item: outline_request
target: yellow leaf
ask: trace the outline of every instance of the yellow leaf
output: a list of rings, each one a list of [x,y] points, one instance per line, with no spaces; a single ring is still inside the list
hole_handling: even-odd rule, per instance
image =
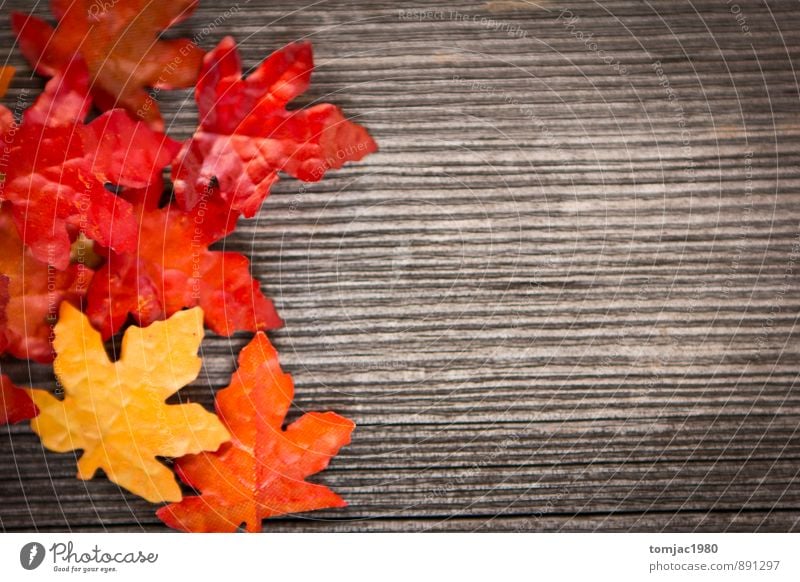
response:
[[[59,400],[45,391],[32,389],[30,393],[41,414],[30,423],[48,449],[60,453],[82,448],[83,454],[78,462],[78,478],[91,479],[99,468],[103,468],[110,480],[151,502],[178,501],[183,497],[173,473],[155,457],[174,457],[214,450],[230,439],[229,433],[217,417],[197,404],[166,405],[164,400],[197,377],[202,363],[197,354],[203,335],[203,314],[200,308],[179,312],[167,320],[154,323],[146,328],[130,327],[123,336],[121,358],[116,362],[110,361],[99,334],[80,311],[65,301],[60,307],[60,317],[55,329],[54,347],[57,354],[54,364],[56,375],[64,391],[65,399]]]

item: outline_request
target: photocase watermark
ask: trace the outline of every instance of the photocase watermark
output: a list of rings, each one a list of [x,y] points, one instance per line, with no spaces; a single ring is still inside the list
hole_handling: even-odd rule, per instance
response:
[[[684,174],[687,184],[693,189],[696,182],[695,167],[691,139],[691,135],[684,107],[664,70],[661,61],[657,60],[650,65],[657,77],[659,84],[663,89],[668,102],[674,109],[678,127],[682,153],[684,160]]]
[[[403,21],[416,21],[418,22],[427,21],[467,22],[476,24],[486,29],[497,32],[501,32],[513,38],[523,38],[527,36],[527,32],[518,25],[513,24],[507,21],[502,21],[487,17],[480,14],[470,14],[451,9],[400,9],[398,13],[398,18]]]
[[[748,250],[749,243],[748,242],[749,236],[752,229],[751,218],[754,209],[752,171],[752,164],[753,152],[748,150],[745,154],[745,194],[746,204],[742,213],[739,219],[739,235],[735,247],[735,254],[731,261],[725,280],[723,284],[722,293],[723,297],[727,298],[734,284],[735,275],[738,273],[741,262]]]
[[[145,118],[147,113],[156,106],[156,100],[161,91],[161,87],[168,85],[167,80],[182,64],[187,57],[194,51],[194,46],[199,46],[202,41],[213,32],[233,15],[241,11],[241,3],[236,3],[223,12],[211,22],[207,24],[182,46],[177,55],[168,63],[163,68],[156,85],[150,89],[147,97],[142,105],[137,111],[137,116],[141,118]],[[246,0],[242,3],[248,4],[250,0]]]
[[[458,486],[463,484],[470,479],[477,477],[481,471],[490,467],[495,460],[508,454],[508,450],[512,447],[518,445],[522,442],[524,435],[519,433],[512,433],[494,446],[494,448],[479,461],[474,462],[469,465],[466,470],[462,471],[454,478],[445,484],[434,487],[424,498],[424,502],[429,503],[434,502],[438,499],[445,497],[456,490]]]
[[[21,123],[23,111],[28,107],[28,89],[22,89],[19,94],[12,110],[12,122],[4,131],[2,144],[0,148],[0,198],[2,198],[6,184],[6,170],[11,162],[11,155]]]
[[[20,565],[26,570],[33,570],[39,567],[44,560],[46,553],[44,546],[37,542],[31,542],[24,545],[20,551]]]
[[[562,158],[566,157],[559,141],[546,122],[539,116],[535,112],[532,105],[522,103],[514,96],[504,91],[485,81],[465,78],[455,74],[452,79],[457,83],[463,85],[467,85],[473,91],[491,94],[496,96],[502,100],[505,104],[516,107],[520,114],[530,121],[535,124],[537,131],[543,136],[548,147]]]
[[[413,265],[414,260],[413,255],[414,251],[412,246],[408,244],[402,244],[395,247],[392,252],[391,267],[391,274],[390,287],[393,291],[398,284],[399,284],[409,275]]]
[[[99,22],[102,16],[115,7],[121,0],[95,0],[89,7],[87,10],[90,22]]]
[[[345,361],[345,364],[352,369],[366,371],[382,369],[403,370],[408,369],[411,362],[410,360],[400,359],[384,359],[380,360],[365,361],[355,360]]]
[[[765,320],[762,324],[760,332],[756,339],[756,352],[755,359],[759,360],[774,326],[775,320],[780,312],[783,311],[786,298],[788,292],[795,287],[795,281],[797,273],[797,263],[800,258],[800,231],[793,240],[788,260],[783,272],[781,285],[777,291],[771,303],[770,310]]]
[[[621,75],[628,75],[628,68],[620,62],[616,57],[599,47],[598,43],[594,38],[594,33],[587,33],[577,28],[581,18],[568,9],[562,9],[556,20],[561,22],[565,29],[576,39],[582,42],[585,46],[586,50],[594,54],[603,62],[612,68]]]
[[[544,505],[536,511],[531,514],[531,516],[515,524],[514,532],[528,532],[536,530],[537,522],[546,515],[552,513],[554,509],[560,501],[570,494],[571,491],[568,485],[560,488],[556,494],[548,498]],[[570,481],[570,486],[575,481]]]
[[[624,342],[628,336],[629,331],[634,327],[635,318],[639,315],[640,311],[650,303],[649,295],[651,291],[650,288],[650,277],[646,276],[635,297],[629,312],[630,319],[624,323],[622,327],[617,330],[617,334],[619,338],[620,342]]]
[[[311,171],[314,180],[320,180],[325,172],[333,168],[338,168],[342,166],[345,161],[355,159],[355,155],[359,153],[359,158],[366,154],[371,142],[367,141],[362,141],[354,144],[350,143],[346,147],[341,148],[325,159]]]
[[[46,558],[50,557],[49,564],[53,572],[64,573],[97,574],[106,574],[119,572],[124,566],[156,564],[160,554],[153,552],[146,552],[141,550],[123,551],[105,550],[97,545],[87,549],[77,549],[73,542],[55,542],[47,551],[41,543],[31,542],[24,545],[20,551],[20,565],[26,570],[33,570],[43,565]]]
[[[190,244],[191,248],[191,267],[192,271],[191,294],[192,299],[199,302],[202,292],[203,260],[208,249],[208,240],[206,231],[204,225],[208,208],[208,201],[214,193],[215,185],[213,181],[205,186],[203,191],[197,204],[194,220],[194,228]]]
[[[752,32],[750,28],[746,17],[739,4],[732,0],[726,0],[726,4],[729,8],[729,12],[733,15],[743,34],[748,38],[752,38]]]

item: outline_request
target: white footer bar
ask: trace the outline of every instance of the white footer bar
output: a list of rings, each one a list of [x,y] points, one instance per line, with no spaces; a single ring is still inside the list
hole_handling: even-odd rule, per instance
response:
[[[0,564],[5,580],[112,580],[117,581],[180,580],[187,576],[231,582],[235,576],[248,580],[321,580],[328,582],[440,580],[590,580],[637,581],[701,580],[800,581],[800,537],[796,534],[446,534],[269,534],[195,535],[171,534],[0,534]]]

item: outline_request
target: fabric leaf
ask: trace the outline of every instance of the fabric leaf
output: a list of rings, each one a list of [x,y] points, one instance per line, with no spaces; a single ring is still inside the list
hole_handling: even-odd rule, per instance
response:
[[[55,29],[39,18],[18,13],[12,14],[12,25],[24,55],[37,72],[46,76],[53,76],[63,71],[74,56],[79,55],[88,63],[95,103],[103,110],[121,107],[134,117],[147,121],[154,129],[163,130],[163,122],[157,103],[145,88],[166,89],[194,86],[202,60],[203,51],[188,39],[160,40],[161,32],[190,16],[197,6],[197,0],[172,0],[168,1],[134,0],[103,2],[96,0],[51,0],[51,7],[59,22]]]
[[[38,409],[25,391],[15,386],[4,373],[0,377],[0,425],[12,424],[35,417],[38,413]]]
[[[0,68],[0,97],[5,96],[12,79],[15,73],[14,67],[4,66]]]
[[[293,384],[291,376],[282,372],[275,349],[263,333],[259,333],[239,354],[239,367],[228,387],[218,392],[216,400],[217,413],[232,435],[232,440],[213,453],[186,456],[176,461],[176,472],[185,483],[201,492],[199,496],[186,497],[180,502],[163,507],[156,513],[169,527],[192,532],[232,532],[244,523],[249,532],[260,531],[262,519],[286,514],[347,505],[344,500],[325,486],[307,482],[305,478],[323,470],[343,446],[349,443],[355,423],[334,413],[307,413],[286,428],[282,428],[293,397]]]
[[[93,274],[91,270],[81,264],[71,264],[63,271],[52,269],[36,259],[30,249],[25,248],[16,231],[9,212],[0,208],[0,273],[6,276],[8,286],[7,307],[4,321],[0,321],[0,353],[9,353],[18,358],[47,363],[53,361],[54,353],[51,345],[52,325],[56,318],[59,304],[65,300],[77,305],[86,292]]]
[[[206,325],[217,334],[228,336],[237,331],[254,331],[278,328],[283,324],[271,301],[264,296],[257,281],[250,275],[250,263],[242,254],[231,252],[209,251],[209,246],[229,233],[235,226],[237,216],[226,209],[218,197],[210,196],[208,200],[188,213],[173,205],[155,209],[143,199],[137,202],[135,213],[141,225],[135,253],[109,253],[107,263],[99,269],[88,291],[87,312],[94,326],[107,338],[117,332],[131,314],[140,325],[146,325],[169,316],[186,307],[200,306],[204,312]]]
[[[66,71],[49,82],[44,92],[25,113],[20,127],[12,132],[6,130],[5,141],[10,144],[8,154],[10,161],[0,189],[0,200],[10,204],[13,218],[22,239],[37,259],[62,270],[68,267],[70,245],[79,232],[107,247],[120,251],[134,250],[137,227],[131,204],[106,189],[107,183],[138,188],[160,178],[162,171],[179,147],[177,143],[139,123],[133,121],[121,110],[109,111],[86,125],[81,122],[88,109],[86,66],[75,60]]]
[[[255,215],[281,170],[304,181],[318,181],[328,169],[341,168],[347,161],[357,161],[378,148],[364,128],[346,119],[338,108],[329,104],[320,104],[307,109],[287,111],[285,105],[308,88],[313,63],[311,45],[307,43],[292,44],[270,56],[244,80],[238,53],[233,38],[225,37],[215,49],[206,55],[195,92],[200,116],[200,127],[184,147],[173,165],[176,200],[186,209],[193,209],[210,184],[218,184],[220,194],[232,209],[247,216]]]
[[[6,335],[6,327],[8,322],[7,309],[10,299],[9,292],[10,280],[7,275],[0,273],[0,353],[3,353],[7,349],[8,343]]]
[[[78,478],[86,480],[92,478],[98,469],[103,469],[111,481],[152,502],[179,501],[182,496],[172,472],[155,457],[179,457],[189,453],[216,450],[230,436],[217,417],[196,404],[165,405],[165,400],[197,377],[202,363],[197,353],[203,334],[201,309],[180,312],[165,322],[158,322],[147,328],[130,327],[123,336],[120,360],[112,363],[106,353],[99,333],[91,327],[87,317],[68,303],[63,303],[55,330],[55,373],[66,395],[62,401],[42,390],[30,390],[31,396],[41,412],[32,422],[32,427],[48,449],[58,452],[82,449],[83,453],[78,462]]]

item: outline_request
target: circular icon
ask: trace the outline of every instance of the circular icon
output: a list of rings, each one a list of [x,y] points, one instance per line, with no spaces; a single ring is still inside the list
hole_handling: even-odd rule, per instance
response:
[[[20,552],[20,562],[23,568],[27,570],[33,570],[40,566],[45,557],[45,549],[42,544],[35,542],[30,542],[23,546]]]

